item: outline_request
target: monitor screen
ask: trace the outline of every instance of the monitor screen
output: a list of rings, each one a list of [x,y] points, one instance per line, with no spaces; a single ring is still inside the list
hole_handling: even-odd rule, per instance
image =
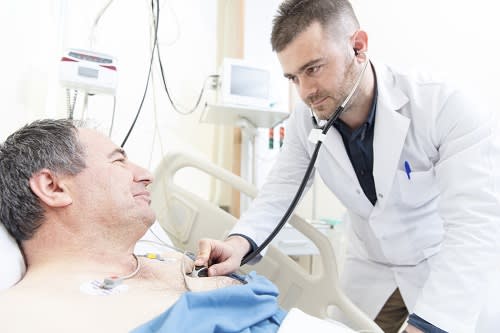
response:
[[[230,94],[262,99],[269,99],[269,91],[270,73],[266,70],[256,68],[233,64],[231,70],[231,77]]]
[[[243,59],[228,58],[224,58],[220,72],[220,83],[218,91],[217,100],[218,104],[235,104],[250,107],[259,107],[268,108],[272,103],[272,81],[271,71],[265,66],[258,65]]]

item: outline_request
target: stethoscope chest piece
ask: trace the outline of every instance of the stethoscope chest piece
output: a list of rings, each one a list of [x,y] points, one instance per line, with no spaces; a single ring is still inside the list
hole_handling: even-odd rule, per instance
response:
[[[192,272],[187,274],[189,275],[189,276],[194,278],[203,277],[208,277],[208,267],[204,266],[195,266]]]

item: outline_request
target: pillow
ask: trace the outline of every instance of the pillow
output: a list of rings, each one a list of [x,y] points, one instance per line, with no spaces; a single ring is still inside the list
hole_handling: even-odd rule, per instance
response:
[[[25,264],[24,259],[16,241],[14,239],[7,231],[2,223],[0,221],[0,290],[7,289],[19,281],[25,273]]]

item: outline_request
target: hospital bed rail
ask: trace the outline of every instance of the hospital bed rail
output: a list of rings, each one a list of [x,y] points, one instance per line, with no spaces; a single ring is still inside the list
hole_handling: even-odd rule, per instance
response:
[[[173,152],[166,154],[155,171],[155,180],[151,186],[152,204],[159,222],[168,234],[176,248],[193,251],[197,249],[199,239],[204,238],[224,239],[237,219],[216,205],[178,184],[174,180],[176,173],[185,168],[194,168],[229,185],[252,198],[257,195],[257,188],[234,174],[210,162],[206,158],[183,152]],[[266,254],[258,264],[242,266],[241,271],[247,273],[254,270],[274,282],[280,290],[279,303],[285,309],[296,307],[309,314],[321,318],[329,318],[329,307],[334,306],[341,310],[348,325],[353,329],[363,332],[381,333],[382,331],[371,319],[349,300],[339,287],[337,265],[333,248],[328,238],[295,213],[288,222],[313,242],[320,252],[320,268],[316,274],[309,274],[293,260],[271,244]]]

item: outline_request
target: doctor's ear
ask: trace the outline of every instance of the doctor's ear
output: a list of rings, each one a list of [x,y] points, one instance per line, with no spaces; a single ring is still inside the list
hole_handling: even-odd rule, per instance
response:
[[[72,203],[72,199],[69,194],[65,189],[64,185],[60,181],[53,171],[47,169],[43,169],[32,175],[32,176],[29,180],[29,185],[31,189],[38,198],[49,207],[64,207]]]
[[[358,30],[352,35],[351,39],[351,43],[352,47],[354,50],[355,56],[359,56],[358,55],[368,51],[368,37],[366,32],[362,30]]]

